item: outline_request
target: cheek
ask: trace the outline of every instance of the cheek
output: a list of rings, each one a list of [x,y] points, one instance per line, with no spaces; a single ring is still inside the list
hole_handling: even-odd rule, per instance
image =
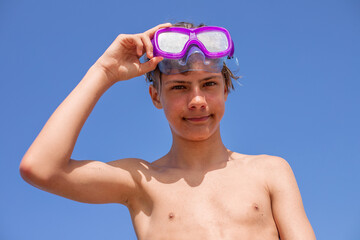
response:
[[[209,107],[211,112],[216,113],[216,116],[221,119],[223,116],[225,112],[225,99],[223,95],[217,95],[219,96],[210,97],[207,99],[208,105]]]
[[[226,96],[223,94],[218,94],[214,95],[207,95],[206,98],[208,105],[210,105],[216,107],[223,107],[225,106]]]
[[[183,100],[184,99],[178,98],[177,99],[171,100],[167,99],[166,101],[162,101],[162,104],[165,115],[169,121],[170,120],[177,116],[177,117],[181,116],[184,109],[183,109],[185,105],[183,104],[185,104]]]
[[[221,117],[221,119],[224,114],[225,110],[225,102],[222,102],[218,104],[217,107],[217,111],[218,113]]]

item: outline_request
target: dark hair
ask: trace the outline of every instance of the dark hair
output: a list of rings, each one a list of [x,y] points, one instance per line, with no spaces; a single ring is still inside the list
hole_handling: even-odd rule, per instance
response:
[[[226,89],[229,92],[234,89],[234,85],[233,84],[232,79],[236,80],[240,78],[239,76],[235,76],[225,63],[223,63],[223,67],[221,72],[224,78]],[[158,66],[157,66],[154,71],[153,71],[146,73],[145,77],[146,81],[152,84],[158,91],[160,90],[161,82],[161,73]],[[194,25],[193,23],[185,22],[178,22],[172,25],[175,27],[192,28],[197,28],[201,27],[206,26],[206,25],[202,23],[198,25]]]

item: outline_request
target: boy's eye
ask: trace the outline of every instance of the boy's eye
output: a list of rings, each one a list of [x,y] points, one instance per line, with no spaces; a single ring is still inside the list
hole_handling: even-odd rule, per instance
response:
[[[204,86],[213,86],[217,84],[216,82],[208,82],[204,83]]]
[[[185,86],[181,85],[174,85],[176,86],[172,86],[171,89],[177,90],[178,89],[185,89]]]

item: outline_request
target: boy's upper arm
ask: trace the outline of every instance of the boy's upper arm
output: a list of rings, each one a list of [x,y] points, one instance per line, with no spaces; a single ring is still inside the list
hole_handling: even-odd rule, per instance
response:
[[[283,159],[279,157],[271,157],[269,173],[269,187],[272,205],[272,211],[280,236],[281,240],[288,239],[316,239],[312,228],[307,218],[303,205],[299,189],[295,177],[289,164]]]
[[[127,204],[129,199],[137,194],[139,189],[138,185],[139,175],[136,169],[139,167],[142,160],[138,159],[124,159],[106,163],[98,161],[83,160],[85,161],[70,160],[70,161],[66,169],[49,180],[49,185],[47,190],[53,193],[76,201],[90,203],[116,203]]]

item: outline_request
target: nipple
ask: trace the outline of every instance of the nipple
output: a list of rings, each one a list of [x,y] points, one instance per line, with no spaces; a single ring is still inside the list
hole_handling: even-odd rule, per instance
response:
[[[264,215],[263,211],[260,211],[260,208],[258,204],[254,203],[253,206],[254,210],[260,214],[262,218]]]
[[[169,220],[174,220],[175,216],[174,213],[170,212],[168,216]]]

